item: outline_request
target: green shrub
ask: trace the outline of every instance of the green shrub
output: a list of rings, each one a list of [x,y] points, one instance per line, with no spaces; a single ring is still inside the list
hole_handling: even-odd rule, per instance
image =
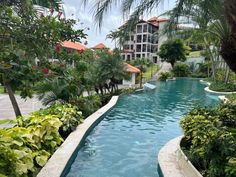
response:
[[[184,143],[182,148],[186,153],[189,159],[202,174],[207,177],[223,177],[221,176],[231,177],[236,176],[236,171],[235,169],[236,165],[235,161],[236,155],[236,104],[226,104],[213,109],[201,108],[197,108],[193,110],[184,117],[181,121],[181,126],[184,132]]]
[[[189,66],[183,63],[176,63],[173,68],[172,73],[173,71],[174,76],[179,77],[186,77],[191,73],[190,70]]]
[[[236,91],[236,84],[230,83],[217,82],[213,82],[209,87],[210,90],[222,92],[231,92]]]
[[[87,117],[99,109],[102,105],[101,99],[99,95],[91,95],[93,96],[82,97],[69,101],[74,105],[78,105],[78,106],[83,114],[84,117]]]
[[[167,80],[170,76],[171,78],[171,73],[167,72],[161,72],[160,75],[159,80],[162,81],[166,81],[166,78]]]
[[[34,176],[35,172],[37,172],[39,168],[44,166],[50,156],[56,149],[60,145],[63,140],[58,132],[59,128],[62,124],[58,118],[50,116],[47,116],[44,120],[38,119],[38,124],[34,125],[34,124],[30,125],[27,127],[15,127],[7,129],[1,129],[0,132],[0,167],[0,174],[8,176]]]
[[[27,127],[31,125],[38,125],[40,119],[41,120],[45,119],[49,116],[59,118],[62,124],[61,125],[59,131],[62,137],[65,138],[73,131],[75,130],[79,123],[83,120],[82,113],[83,112],[79,111],[77,107],[70,104],[55,104],[51,106],[51,107],[34,112],[28,117],[18,117],[17,120],[17,125],[23,127]]]
[[[227,97],[226,98],[231,102],[235,102],[236,104],[236,94],[229,94],[225,96]]]
[[[82,120],[82,115],[78,108],[69,104],[64,105],[60,104],[56,104],[49,108],[32,113],[29,117],[18,117],[16,121],[16,126],[12,128],[4,129],[0,129],[0,175],[19,177],[26,176],[36,176],[41,167],[43,167],[51,155],[63,141],[63,137],[64,138],[72,131],[73,131]]]

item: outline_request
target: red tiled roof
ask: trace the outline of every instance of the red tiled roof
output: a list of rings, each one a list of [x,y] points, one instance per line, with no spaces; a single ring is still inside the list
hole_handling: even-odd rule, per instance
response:
[[[91,48],[96,49],[106,49],[107,47],[102,43],[100,43],[98,44]]]
[[[153,17],[149,19],[148,22],[154,21],[161,22],[166,22],[170,20],[166,18],[164,18]]]
[[[134,73],[140,73],[141,71],[137,68],[127,63],[125,63],[125,67],[127,72]]]
[[[78,42],[67,41],[63,41],[65,42],[62,42],[61,46],[65,48],[73,49],[78,51],[85,50],[86,50],[86,47],[82,44]]]
[[[150,18],[147,22],[155,26],[159,26],[159,23],[166,22],[168,22],[170,20],[165,18],[151,17],[153,18]]]

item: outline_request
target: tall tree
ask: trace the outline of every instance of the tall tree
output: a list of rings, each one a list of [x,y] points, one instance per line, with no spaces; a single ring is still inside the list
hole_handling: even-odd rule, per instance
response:
[[[161,45],[160,50],[158,53],[158,54],[161,58],[161,59],[170,63],[171,63],[172,67],[173,67],[176,61],[185,61],[186,59],[186,54],[188,50],[188,47],[184,45],[184,43],[179,39],[172,39],[167,41]]]
[[[5,1],[0,4],[0,43],[0,81],[6,88],[12,103],[16,116],[20,116],[21,113],[15,98],[14,93],[15,90],[21,90],[21,96],[25,98],[32,95],[31,89],[33,85],[40,77],[32,67],[35,63],[36,59],[40,61],[48,60],[51,55],[51,51],[53,51],[56,45],[62,41],[67,40],[78,40],[85,36],[82,30],[73,30],[73,24],[75,24],[75,20],[70,20],[60,19],[59,15],[53,17],[52,15],[38,17],[33,7],[32,1],[28,0],[16,1]]]

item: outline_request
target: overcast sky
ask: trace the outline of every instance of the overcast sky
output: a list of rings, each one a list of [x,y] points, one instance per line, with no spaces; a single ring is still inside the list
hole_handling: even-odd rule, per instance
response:
[[[112,40],[106,39],[106,35],[112,30],[115,30],[124,23],[124,19],[120,10],[119,7],[113,7],[111,11],[107,13],[106,18],[104,18],[104,21],[101,30],[98,29],[93,17],[94,12],[93,9],[93,3],[89,3],[85,8],[82,4],[82,0],[63,0],[64,4],[64,9],[66,14],[66,18],[72,18],[79,21],[77,24],[76,28],[90,28],[90,30],[85,30],[85,31],[88,35],[87,39],[86,39],[88,43],[87,47],[92,47],[99,43],[103,43],[110,48],[114,48],[114,43],[110,41]],[[156,16],[173,7],[176,0],[163,0],[166,2],[159,5],[161,6],[157,9],[153,10],[149,17],[154,16]]]

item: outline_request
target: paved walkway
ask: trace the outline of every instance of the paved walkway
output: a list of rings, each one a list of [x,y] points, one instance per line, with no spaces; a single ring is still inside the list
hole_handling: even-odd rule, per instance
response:
[[[160,73],[163,72],[169,72],[172,68],[171,64],[166,62],[162,62],[160,65],[160,70],[153,76],[152,80],[158,80],[160,76]]]
[[[25,100],[20,98],[20,96],[16,96],[16,99],[20,108],[22,115],[29,115],[29,113],[34,111],[39,110],[39,109],[44,107],[39,100],[35,97],[34,98]],[[15,113],[8,95],[6,94],[0,94],[0,120],[3,119],[15,119]],[[0,128],[9,127],[13,125],[7,124],[0,124]]]

